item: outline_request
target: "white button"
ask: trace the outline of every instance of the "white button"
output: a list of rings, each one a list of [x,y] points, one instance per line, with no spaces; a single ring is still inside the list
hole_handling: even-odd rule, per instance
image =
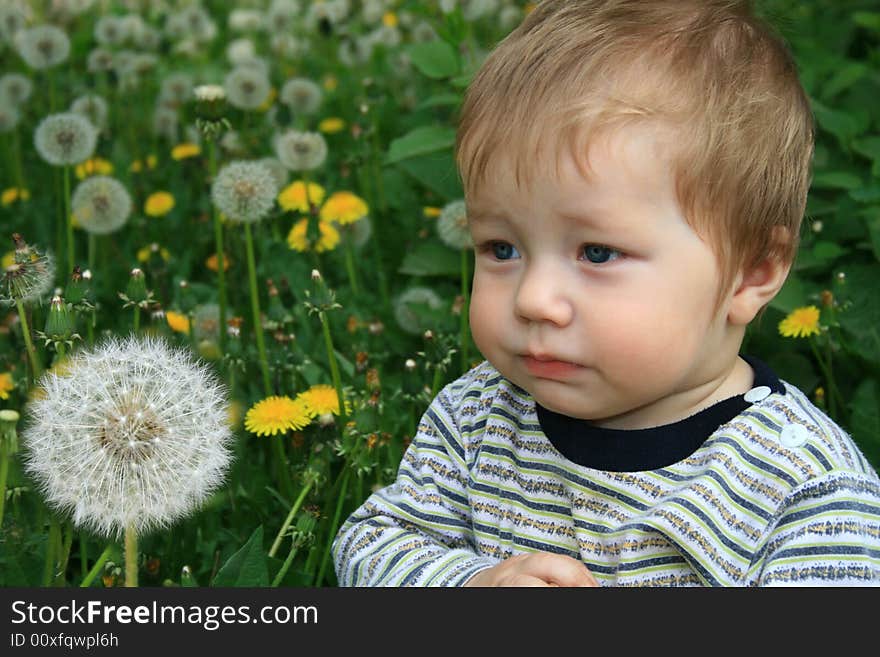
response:
[[[779,437],[781,443],[787,447],[799,447],[805,444],[810,437],[810,433],[808,429],[802,425],[798,424],[787,424],[782,430]]]
[[[767,386],[758,386],[748,391],[744,396],[744,400],[750,403],[760,402],[771,394],[771,388]]]

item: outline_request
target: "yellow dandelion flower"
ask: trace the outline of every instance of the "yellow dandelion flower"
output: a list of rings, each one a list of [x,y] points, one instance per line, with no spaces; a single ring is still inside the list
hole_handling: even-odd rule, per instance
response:
[[[205,261],[205,265],[210,271],[218,272],[219,266],[219,261],[218,254],[214,253],[208,257]],[[230,267],[230,260],[228,255],[224,254],[223,263],[224,271],[228,271]]]
[[[346,127],[346,123],[342,118],[336,117],[328,117],[319,122],[318,128],[320,132],[327,134],[334,134],[342,131]]]
[[[333,250],[338,244],[340,240],[340,236],[338,232],[331,223],[324,221],[319,221],[319,229],[320,237],[316,245],[314,245],[314,251],[318,253],[326,251]],[[310,246],[306,235],[308,226],[308,219],[303,218],[292,227],[287,237],[287,241],[290,248],[299,252],[303,252],[309,250]]]
[[[9,394],[14,388],[14,381],[10,372],[0,373],[0,399],[5,400],[9,399]]]
[[[144,210],[148,216],[159,217],[166,215],[175,205],[175,199],[169,192],[163,191],[160,191],[150,194],[145,203]]]
[[[114,171],[114,167],[112,163],[105,159],[98,157],[93,157],[75,166],[75,174],[77,178],[81,180],[94,175],[111,175]]]
[[[173,160],[178,161],[199,156],[201,153],[201,149],[199,145],[191,142],[184,142],[173,147],[171,151],[171,156]]]
[[[166,320],[169,326],[173,331],[182,333],[189,334],[190,330],[190,319],[184,314],[168,310],[165,314]]]
[[[287,396],[271,396],[259,402],[249,409],[245,417],[245,428],[250,432],[261,436],[266,435],[273,435],[291,430],[301,429],[309,424],[312,418],[312,414],[301,399],[294,400]]]
[[[3,255],[0,261],[0,269],[5,270],[15,264],[15,251],[9,251]]]
[[[333,74],[327,74],[323,79],[323,86],[326,91],[330,92],[335,91],[338,86],[338,80]]]
[[[398,24],[398,20],[397,15],[393,12],[384,12],[382,19],[382,22],[385,27],[396,27]]]
[[[423,216],[426,218],[435,218],[439,217],[442,213],[442,209],[438,207],[429,206],[425,206],[423,209]]]
[[[779,323],[778,328],[780,335],[784,337],[807,337],[819,334],[820,330],[819,326],[820,312],[816,306],[810,305],[811,306],[801,307],[794,310],[784,319]]]
[[[155,243],[143,247],[137,251],[137,260],[142,263],[147,263],[154,253],[158,253],[161,258],[166,262],[170,260],[170,253],[166,247],[160,247]]]
[[[332,194],[322,206],[319,215],[321,220],[335,222],[341,225],[350,224],[362,218],[368,214],[368,207],[366,203],[363,199],[352,193],[347,191],[340,191]]]
[[[306,391],[299,394],[296,398],[303,400],[307,407],[315,416],[331,413],[339,416],[339,405],[337,393],[334,387],[326,384],[313,385]],[[346,401],[346,411],[350,412],[351,408],[350,403]]]
[[[30,194],[28,190],[23,188],[14,187],[12,188],[5,189],[0,197],[0,202],[4,207],[8,206],[17,201],[25,201],[30,198]]]
[[[289,211],[293,210],[301,212],[310,212],[309,202],[313,205],[319,205],[323,202],[325,195],[325,189],[316,183],[308,183],[308,200],[306,197],[306,187],[305,182],[300,179],[291,183],[280,192],[277,198],[278,203],[285,211]]]
[[[157,159],[155,155],[149,155],[143,160],[136,160],[130,165],[129,169],[131,172],[138,173],[146,169],[155,169],[157,163]]]

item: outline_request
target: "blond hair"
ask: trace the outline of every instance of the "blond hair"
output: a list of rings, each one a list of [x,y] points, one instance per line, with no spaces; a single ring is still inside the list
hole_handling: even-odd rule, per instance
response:
[[[587,147],[600,131],[620,129],[637,121],[656,121],[675,130],[675,152],[672,157],[678,201],[691,226],[714,247],[723,274],[718,295],[730,288],[738,271],[752,267],[771,257],[789,265],[794,259],[809,186],[814,127],[810,107],[788,48],[769,26],[752,14],[749,0],[544,0],[487,58],[467,91],[460,118],[455,155],[468,199],[484,182],[497,154],[512,155],[516,185],[524,184],[542,163],[542,155],[569,147],[585,176],[589,174]]]

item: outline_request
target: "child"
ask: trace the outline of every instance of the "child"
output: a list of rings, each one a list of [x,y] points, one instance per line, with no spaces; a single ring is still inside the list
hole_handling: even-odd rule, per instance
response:
[[[343,525],[332,548],[341,585],[618,586],[880,584],[880,480],[847,434],[766,365],[739,352],[746,327],[779,290],[793,262],[809,184],[813,137],[810,107],[786,47],[750,11],[747,0],[544,0],[489,57],[470,86],[462,111],[457,148],[476,256],[470,317],[474,341],[487,360],[444,388],[426,412],[393,484],[373,494]]]

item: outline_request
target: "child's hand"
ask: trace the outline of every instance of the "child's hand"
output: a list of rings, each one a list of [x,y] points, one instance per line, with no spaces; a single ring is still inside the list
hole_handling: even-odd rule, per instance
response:
[[[535,552],[512,557],[493,567],[483,570],[472,577],[464,586],[471,587],[499,587],[503,586],[518,587],[599,587],[598,582],[584,565],[579,561],[567,556],[544,552]]]

